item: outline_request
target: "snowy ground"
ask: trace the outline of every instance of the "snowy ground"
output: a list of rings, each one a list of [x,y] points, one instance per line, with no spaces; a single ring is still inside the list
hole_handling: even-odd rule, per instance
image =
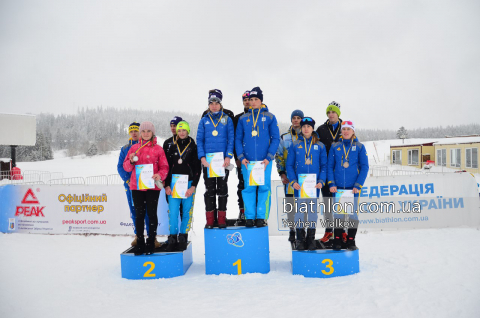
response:
[[[291,254],[286,237],[270,237],[271,273],[264,275],[260,274],[205,276],[203,231],[191,235],[194,249],[194,263],[184,277],[146,281],[131,281],[121,278],[119,253],[130,243],[130,237],[0,234],[0,249],[2,256],[0,263],[0,317],[148,317],[152,316],[173,317],[297,317],[301,315],[336,316],[340,310],[342,317],[478,317],[480,310],[480,273],[478,269],[480,254],[471,248],[480,245],[480,232],[476,229],[444,229],[422,231],[378,232],[359,235],[361,273],[352,276],[324,279],[312,279],[291,275]]]
[[[203,180],[200,181],[195,204],[193,230],[189,235],[193,243],[194,263],[184,277],[146,281],[131,281],[121,278],[120,265],[120,253],[126,249],[132,240],[130,236],[102,236],[0,234],[0,317],[120,317],[147,316],[244,317],[297,317],[304,314],[319,316],[374,317],[478,317],[480,312],[480,272],[478,268],[480,256],[472,247],[480,246],[480,231],[476,229],[453,229],[398,231],[359,233],[357,241],[360,251],[360,273],[352,276],[326,279],[311,279],[291,275],[291,252],[286,237],[270,237],[271,273],[264,275],[260,274],[205,276],[203,228],[204,224]],[[115,174],[119,151],[104,156],[67,158],[56,154],[55,160],[33,163],[18,163],[22,170],[60,171],[65,177]],[[236,197],[237,177],[233,173],[229,179],[230,195],[228,206],[228,218],[237,216]],[[279,178],[274,171],[272,177]]]

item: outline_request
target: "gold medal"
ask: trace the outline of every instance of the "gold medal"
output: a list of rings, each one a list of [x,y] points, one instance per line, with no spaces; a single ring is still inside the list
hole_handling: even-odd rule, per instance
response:
[[[258,132],[257,134],[257,131],[252,131],[252,135],[253,137],[257,136]]]
[[[349,163],[347,162],[346,161],[343,165],[344,168],[348,168],[349,167]]]
[[[219,131],[216,130],[212,131],[212,135],[215,136],[219,135],[218,134],[218,132]]]

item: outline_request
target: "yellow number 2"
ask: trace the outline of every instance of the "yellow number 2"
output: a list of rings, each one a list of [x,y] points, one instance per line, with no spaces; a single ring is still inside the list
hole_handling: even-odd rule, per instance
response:
[[[239,266],[237,267],[238,271],[238,275],[241,275],[242,274],[241,259],[238,259],[237,261],[233,263],[233,266]]]
[[[151,273],[154,269],[155,268],[155,264],[152,262],[145,262],[143,265],[143,267],[145,267],[149,265],[151,266],[145,273],[143,277],[156,277],[156,274],[151,274]]]
[[[325,259],[321,262],[324,263],[328,262],[329,264],[326,265],[326,268],[329,268],[329,271],[328,272],[324,270],[321,270],[321,272],[325,275],[330,275],[334,272],[334,268],[332,267],[333,263],[334,262],[330,259]]]

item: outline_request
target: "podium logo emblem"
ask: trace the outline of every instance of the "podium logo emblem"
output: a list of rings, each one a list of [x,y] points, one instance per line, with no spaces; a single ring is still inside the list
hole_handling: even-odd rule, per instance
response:
[[[244,245],[241,234],[239,232],[235,232],[235,233],[227,235],[227,243],[236,247],[243,247]]]

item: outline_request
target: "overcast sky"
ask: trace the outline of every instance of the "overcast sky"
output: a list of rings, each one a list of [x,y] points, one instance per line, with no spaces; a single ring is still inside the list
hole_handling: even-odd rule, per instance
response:
[[[174,109],[200,114],[207,106],[208,89],[219,88],[224,92],[224,106],[237,113],[242,110],[241,93],[258,85],[264,92],[264,101],[280,121],[289,121],[291,111],[298,108],[318,122],[326,121],[325,108],[333,99],[341,104],[342,118],[353,120],[358,128],[409,128],[480,122],[480,1],[404,1],[170,1],[100,1],[70,0],[48,1],[0,0],[0,111],[11,113],[75,113],[78,107],[110,106],[119,108]]]

